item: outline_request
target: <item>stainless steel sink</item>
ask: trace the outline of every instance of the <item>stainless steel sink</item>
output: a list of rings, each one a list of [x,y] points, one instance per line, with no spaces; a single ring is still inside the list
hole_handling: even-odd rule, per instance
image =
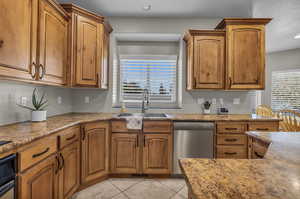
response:
[[[162,113],[145,113],[144,116],[146,118],[152,118],[150,117],[159,118],[165,118],[168,116],[166,114]]]
[[[121,113],[116,116],[118,117],[129,117],[137,115],[138,116],[143,116],[145,118],[166,118],[167,116],[166,114],[162,113],[143,113],[145,114],[139,113]]]

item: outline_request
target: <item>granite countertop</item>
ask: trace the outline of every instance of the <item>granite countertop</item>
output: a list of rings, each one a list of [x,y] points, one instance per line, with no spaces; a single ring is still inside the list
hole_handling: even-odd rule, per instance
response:
[[[118,117],[117,118],[117,113],[72,113],[51,117],[49,117],[47,121],[43,122],[36,123],[30,122],[23,122],[4,126],[0,126],[0,140],[12,141],[11,143],[0,146],[0,154],[16,148],[50,134],[71,126],[82,123],[95,121],[115,119],[123,119]],[[174,120],[211,121],[255,121],[253,120],[262,121],[274,121],[279,120],[274,118],[252,118],[251,115],[228,115],[224,116],[220,115],[214,115],[180,114],[166,114],[169,116],[166,118],[145,118],[145,120]]]
[[[247,134],[270,144],[264,159],[184,159],[180,160],[180,164],[186,178],[188,185],[192,192],[195,198],[220,198],[224,199],[241,198],[272,198],[293,199],[300,198],[300,132],[247,132]]]

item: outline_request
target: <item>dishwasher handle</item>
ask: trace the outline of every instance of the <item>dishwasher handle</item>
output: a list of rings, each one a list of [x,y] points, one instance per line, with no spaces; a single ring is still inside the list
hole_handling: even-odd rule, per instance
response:
[[[174,128],[175,132],[177,130],[214,130],[215,128],[215,123],[213,122],[174,122]]]

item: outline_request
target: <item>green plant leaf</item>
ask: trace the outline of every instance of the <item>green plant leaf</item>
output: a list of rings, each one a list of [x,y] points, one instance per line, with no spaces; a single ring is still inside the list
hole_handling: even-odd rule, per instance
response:
[[[22,105],[20,104],[16,104],[22,108],[29,109],[27,110],[35,111],[35,109],[31,107]]]
[[[39,109],[37,110],[41,110],[44,105],[47,105],[48,101],[45,101],[40,104],[39,105]],[[45,107],[44,106],[44,108],[45,108]]]
[[[37,102],[36,97],[36,88],[35,88],[32,95],[32,103],[35,109],[38,110]]]

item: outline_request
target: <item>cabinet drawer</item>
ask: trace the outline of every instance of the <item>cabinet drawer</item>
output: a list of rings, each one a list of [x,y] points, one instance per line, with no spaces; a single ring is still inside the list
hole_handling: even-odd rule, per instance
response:
[[[220,134],[218,135],[217,136],[217,144],[220,145],[245,145],[247,143],[247,139],[246,135],[232,135]]]
[[[245,124],[237,123],[218,123],[217,126],[217,132],[220,133],[244,133],[245,131]]]
[[[266,123],[262,122],[263,123],[249,123],[248,126],[248,130],[251,131],[278,131],[278,122],[270,122]]]
[[[221,158],[236,159],[242,159],[247,158],[247,150],[245,146],[217,146],[217,158]]]
[[[36,143],[32,144],[29,148],[24,149],[23,151],[19,152],[19,160],[20,170],[22,171],[28,168],[38,162],[44,159],[57,151],[57,138],[56,136],[52,136],[54,137],[44,138]]]
[[[60,149],[66,146],[79,139],[80,135],[80,127],[78,126],[74,127],[72,127],[61,132],[61,134],[59,136],[59,145]]]
[[[171,121],[144,121],[143,127],[143,131],[147,133],[160,133],[158,132],[166,133],[170,133],[172,130],[172,125]]]

